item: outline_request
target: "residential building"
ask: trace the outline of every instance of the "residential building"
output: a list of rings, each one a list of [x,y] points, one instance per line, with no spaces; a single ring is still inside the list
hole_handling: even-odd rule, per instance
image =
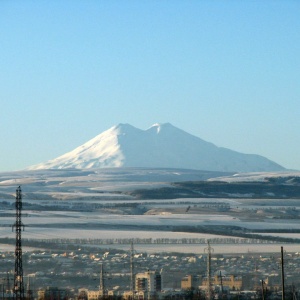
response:
[[[182,277],[181,284],[181,289],[185,289],[184,290],[197,288],[199,284],[198,285],[198,280],[196,279],[199,279],[195,276],[190,275],[186,275],[183,279]]]
[[[220,277],[219,275],[215,275],[215,276],[211,278],[211,282],[212,286],[223,286],[223,288],[226,288],[230,290],[241,290],[243,282],[242,277],[240,276],[228,275],[230,276],[224,276]],[[207,286],[207,277],[205,277],[202,282],[202,286]]]
[[[146,291],[149,293],[153,293],[161,291],[162,287],[162,285],[161,274],[157,271],[146,271],[148,272],[140,273],[136,274],[135,279],[135,288],[137,292]]]

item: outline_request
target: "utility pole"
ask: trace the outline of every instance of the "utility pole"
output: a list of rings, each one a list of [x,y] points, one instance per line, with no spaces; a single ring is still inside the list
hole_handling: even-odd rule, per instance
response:
[[[293,283],[292,285],[292,290],[293,300],[297,300],[297,297],[295,289],[295,285]]]
[[[264,289],[264,282],[265,281],[261,280],[261,286],[262,300],[265,300]]]
[[[223,299],[223,287],[222,274],[220,270],[220,276],[219,274],[220,278],[221,292],[221,299]]]
[[[105,297],[105,288],[104,283],[103,268],[103,264],[101,264],[100,267],[100,282],[99,289],[102,294],[102,299],[106,298]]]
[[[207,287],[206,298],[207,300],[211,300],[212,298],[212,291],[211,274],[211,254],[213,250],[213,249],[210,245],[209,239],[207,242],[208,246],[204,251],[208,253],[207,258]]]
[[[7,271],[6,286],[6,291],[7,293],[11,293],[10,284],[9,272]]]
[[[22,200],[21,187],[19,186],[16,191],[16,201],[15,205],[16,209],[16,221],[14,225],[13,226],[13,230],[15,226],[16,236],[15,259],[15,267],[14,282],[13,295],[13,299],[18,300],[25,300],[24,293],[23,270],[22,261],[22,251],[21,236],[22,226],[24,231],[24,225],[23,225],[21,220],[22,212]]]
[[[133,241],[131,241],[131,245],[130,262],[131,279],[130,285],[130,289],[132,297],[133,300],[134,298],[134,250]]]
[[[33,298],[33,294],[30,283],[30,276],[28,276],[27,287],[27,295],[26,300],[32,300]]]
[[[254,290],[257,291],[259,290],[259,284],[258,286],[259,281],[258,276],[258,271],[257,264],[255,261],[255,268],[254,273],[255,271],[254,276]]]
[[[285,300],[285,293],[284,278],[284,267],[283,252],[283,248],[281,245],[281,271],[282,287],[282,300]]]

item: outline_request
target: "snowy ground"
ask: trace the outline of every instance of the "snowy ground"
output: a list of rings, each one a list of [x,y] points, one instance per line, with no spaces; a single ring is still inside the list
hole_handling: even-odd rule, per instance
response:
[[[286,252],[300,252],[300,244],[233,244],[212,244],[214,254],[229,254],[258,253],[280,253],[281,246],[283,246]],[[183,245],[167,244],[161,244],[157,245],[153,244],[135,244],[134,248],[137,252],[158,253],[167,252],[190,253],[201,254],[205,253],[205,248],[208,246],[201,244],[187,244]],[[126,251],[131,248],[129,244],[115,244],[113,245],[103,245],[97,247],[106,249],[108,248],[121,249]],[[14,251],[15,247],[16,246],[12,245],[0,244],[0,252],[10,251]],[[23,246],[23,252],[29,252],[37,248]],[[38,237],[41,238],[47,238],[43,235]]]
[[[0,244],[0,252],[11,252],[15,250],[15,246],[14,245]],[[39,248],[28,247],[24,246],[22,247],[23,253],[28,252],[30,252]]]
[[[194,233],[176,232],[156,231],[134,230],[113,230],[109,229],[105,230],[74,229],[52,228],[44,229],[46,228],[26,228],[24,232],[22,232],[22,237],[26,238],[35,239],[51,239],[58,238],[73,239],[77,238],[82,239],[123,239],[142,238],[146,239],[153,238],[151,239],[166,238],[172,239],[193,238],[197,238],[210,239],[215,238],[226,237],[231,238],[228,236],[221,236],[212,234]],[[7,237],[11,238],[15,237],[15,233],[10,230],[12,229],[5,227],[0,228],[0,237]]]
[[[267,219],[244,221],[226,214],[221,215],[177,214],[173,214],[165,213],[153,215],[128,215],[106,214],[101,214],[89,212],[44,211],[46,212],[34,211],[24,211],[23,223],[29,228],[34,227],[45,227],[56,224],[59,224],[63,227],[72,227],[72,225],[83,225],[81,226],[96,224],[94,225],[118,226],[122,229],[122,226],[162,226],[190,226],[207,225],[230,226],[238,226],[251,229],[300,229],[300,219],[281,220]],[[0,224],[2,226],[11,226],[15,221],[14,215],[7,217],[1,217]]]
[[[273,230],[300,230],[300,219],[297,214],[292,218],[284,214],[287,209],[293,209],[295,213],[300,210],[300,199],[232,199],[192,198],[170,199],[142,200],[120,193],[134,188],[148,188],[170,186],[171,181],[202,180],[216,177],[216,174],[190,170],[138,169],[77,170],[24,171],[20,172],[0,173],[0,237],[14,237],[11,227],[15,222],[14,204],[16,186],[22,185],[23,202],[39,205],[43,207],[36,210],[24,210],[22,219],[26,230],[22,233],[24,238],[40,239],[67,238],[72,237],[97,239],[116,238],[183,238],[215,238],[213,234],[173,232],[173,227],[180,226],[203,226],[238,227],[256,230],[266,229]],[[278,245],[214,245],[215,251],[243,253],[244,252],[276,252]],[[279,176],[299,176],[300,172],[281,172],[277,173],[266,173],[238,174],[234,176],[218,178],[225,181],[236,180],[262,180],[266,177]],[[124,204],[125,203],[138,204],[148,212],[137,214],[134,209],[130,212],[115,207],[88,211],[83,210],[89,205],[97,204],[106,205]],[[137,247],[147,247],[147,251],[156,251],[160,247],[164,250],[191,252],[198,251],[200,246],[196,245],[165,245],[161,246],[151,245],[137,245]],[[231,208],[226,212],[205,208],[206,203],[225,204]],[[265,235],[300,238],[300,234],[286,234],[269,233]],[[68,211],[77,203],[82,204],[82,211]],[[287,249],[298,251],[298,245],[286,245]],[[282,212],[279,218],[275,218],[274,213]],[[12,204],[8,207],[4,208],[4,202]],[[184,213],[186,207],[190,207],[189,213]],[[47,210],[51,205],[55,210],[51,211]],[[169,231],[160,231],[160,227],[167,230],[169,226]]]
[[[212,239],[217,238],[231,238],[233,237],[209,234],[197,233],[171,232],[157,231],[131,230],[100,230],[82,229],[60,228],[48,228],[32,227],[28,226],[22,233],[22,238],[37,239],[54,239],[58,238],[75,239],[113,239],[150,238],[154,239],[163,238],[175,239],[190,238]],[[276,252],[280,251],[281,244],[212,244],[215,253],[259,253]],[[135,249],[140,252],[146,252],[150,253],[159,252],[170,252],[193,253],[197,253],[202,254],[206,245],[200,244],[187,244],[183,245],[173,244],[136,244]],[[0,237],[14,238],[15,234],[10,227],[0,227]],[[296,252],[300,251],[300,244],[283,244],[285,250],[289,252]],[[100,248],[112,248],[128,250],[129,246],[128,244],[116,244],[110,245],[97,246]],[[0,251],[13,251],[15,245],[6,245],[0,244]],[[32,248],[25,247],[24,251],[30,251]]]
[[[286,170],[288,171],[268,172],[255,172],[241,173],[237,173],[233,175],[227,176],[223,176],[215,178],[209,179],[209,181],[216,180],[220,181],[218,180],[229,182],[235,182],[256,181],[264,181],[266,177],[269,178],[296,176],[299,177],[300,175],[300,171],[294,170],[296,171],[290,171]]]

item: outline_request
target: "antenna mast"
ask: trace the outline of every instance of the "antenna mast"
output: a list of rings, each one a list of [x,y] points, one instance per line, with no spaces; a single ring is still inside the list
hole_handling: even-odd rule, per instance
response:
[[[22,226],[24,231],[24,226],[22,223],[21,218],[22,204],[22,200],[21,187],[19,186],[16,191],[16,201],[15,205],[16,209],[16,221],[14,225],[13,226],[13,230],[15,226],[16,236],[15,259],[15,265],[14,282],[13,295],[13,299],[18,300],[23,300],[25,299],[24,292],[23,271],[22,260],[22,253],[21,236]]]

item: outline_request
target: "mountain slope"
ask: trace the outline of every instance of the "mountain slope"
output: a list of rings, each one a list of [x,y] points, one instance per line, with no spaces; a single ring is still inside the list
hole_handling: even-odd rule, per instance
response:
[[[29,169],[51,169],[74,168],[92,168],[115,167],[139,167],[180,168],[216,171],[250,172],[267,171],[277,171],[284,170],[283,167],[259,155],[244,154],[224,148],[218,147],[171,125],[167,123],[165,124],[155,124],[147,130],[140,130],[128,124],[119,124],[100,134],[86,143],[70,152],[50,161],[30,167]]]

